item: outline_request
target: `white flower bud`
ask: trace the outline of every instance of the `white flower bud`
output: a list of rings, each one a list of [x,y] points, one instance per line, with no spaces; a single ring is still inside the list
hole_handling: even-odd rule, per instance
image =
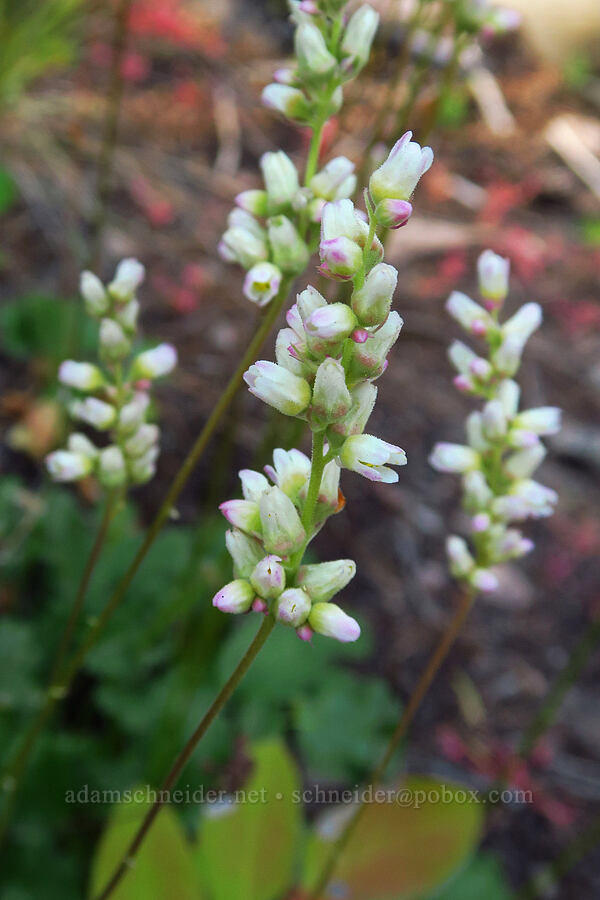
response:
[[[348,373],[351,381],[356,381],[368,378],[375,378],[382,374],[387,364],[387,355],[397,340],[403,325],[403,320],[396,311],[392,310],[384,324],[363,343],[353,343],[352,352]]]
[[[374,326],[383,324],[387,318],[391,307],[393,294],[396,288],[398,273],[393,266],[383,263],[379,263],[369,272],[362,287],[354,291],[351,298],[351,305],[354,312],[362,324],[368,326]]]
[[[145,392],[140,391],[135,393],[133,399],[123,406],[120,413],[118,426],[120,431],[124,434],[128,434],[134,432],[143,422],[150,403],[149,395]]]
[[[300,566],[295,582],[305,590],[313,602],[326,602],[346,586],[356,573],[356,563],[349,558],[321,563]]]
[[[295,53],[298,59],[299,70],[303,75],[322,78],[330,73],[337,63],[336,59],[328,50],[323,34],[317,26],[309,22],[300,24],[295,33]]]
[[[239,475],[242,487],[242,491],[244,499],[258,503],[260,497],[270,486],[265,476],[258,472],[249,469],[239,470]]]
[[[89,315],[99,317],[103,315],[108,311],[110,304],[110,300],[106,291],[101,281],[96,275],[89,271],[83,271],[80,277],[80,292],[84,300],[85,308]]]
[[[121,360],[130,353],[131,344],[122,327],[117,321],[107,318],[103,318],[100,323],[100,332],[99,336],[100,344],[100,351],[103,357],[110,360]]]
[[[123,303],[129,301],[133,296],[135,292],[144,279],[145,275],[145,270],[143,265],[137,260],[133,258],[128,258],[120,262],[117,267],[114,279],[108,286],[108,290],[111,296],[118,302]]]
[[[261,360],[250,367],[243,376],[252,394],[286,415],[295,416],[303,412],[309,405],[311,398],[311,390],[307,381],[275,363]]]
[[[267,305],[271,299],[277,295],[280,287],[282,275],[281,271],[276,266],[269,262],[259,262],[250,269],[245,277],[243,291],[246,298],[257,304],[260,307]]]
[[[287,556],[302,547],[306,538],[306,533],[294,504],[291,500],[280,488],[275,486],[266,491],[260,498],[259,502],[260,518],[264,545],[267,552],[282,556]]]
[[[99,450],[83,433],[75,432],[68,437],[67,447],[70,452],[88,457],[93,462],[98,458]]]
[[[496,392],[496,397],[502,404],[506,416],[509,421],[513,419],[517,412],[519,404],[520,392],[520,388],[518,384],[511,379],[504,379],[498,386]]]
[[[219,242],[218,251],[222,258],[229,262],[236,262],[246,269],[250,269],[259,262],[268,260],[269,254],[266,238],[266,231],[262,230],[264,234],[257,234],[245,227],[234,226],[227,229]]]
[[[366,434],[349,436],[343,444],[339,457],[339,464],[344,467],[356,472],[373,481],[388,483],[394,483],[398,481],[398,473],[388,468],[386,464],[401,466],[406,465],[407,461],[405,452],[399,447],[374,436]]]
[[[516,483],[518,484],[511,490],[511,495],[526,504],[528,509],[528,515],[533,518],[547,517],[553,514],[555,505],[558,501],[558,496],[555,491],[533,480],[527,479]]]
[[[450,570],[454,577],[461,578],[468,576],[475,566],[475,563],[466,543],[463,538],[455,535],[449,535],[446,540],[446,552],[449,560]]]
[[[137,321],[140,309],[140,304],[138,300],[134,298],[124,305],[116,309],[115,318],[119,325],[127,332],[134,333],[137,327]]]
[[[220,504],[219,509],[230,524],[242,531],[248,534],[260,537],[262,532],[261,520],[258,503],[253,501],[236,499],[233,499]]]
[[[308,284],[307,288],[297,295],[296,303],[289,311],[288,316],[295,309],[300,319],[303,329],[303,324],[316,310],[328,306],[327,300],[312,286]],[[293,327],[291,323],[288,317],[288,324]]]
[[[517,415],[513,423],[514,427],[532,432],[538,435],[553,435],[559,433],[561,426],[561,408],[548,406],[530,409],[522,412]]]
[[[300,187],[298,173],[293,162],[282,150],[274,152],[266,152],[259,160],[268,197],[268,209],[271,214],[278,212],[291,204]]]
[[[250,536],[235,528],[226,532],[225,539],[227,549],[233,561],[234,567],[234,574],[246,578],[251,574],[257,564],[264,556],[264,550],[261,543],[255,538]]]
[[[252,587],[249,582],[243,579],[236,579],[226,585],[217,592],[213,598],[212,605],[224,613],[239,614],[247,612],[251,607],[254,597],[254,592]]]
[[[265,600],[275,599],[281,594],[285,587],[286,578],[284,569],[281,563],[280,557],[273,555],[269,555],[257,563],[249,577],[250,583],[258,595]]]
[[[124,443],[124,448],[127,455],[133,457],[138,457],[143,455],[153,446],[158,442],[160,432],[158,426],[154,424],[142,424],[133,435]]]
[[[468,510],[473,511],[486,508],[493,497],[493,493],[488,485],[484,475],[479,469],[475,469],[466,473],[463,477],[463,485],[465,493],[465,504]]]
[[[329,161],[320,172],[315,175],[310,182],[310,188],[315,196],[330,201],[352,197],[356,186],[356,177],[354,173],[354,165],[347,157],[340,156]]]
[[[277,447],[273,453],[273,466],[265,466],[265,471],[271,480],[295,503],[300,491],[310,478],[311,464],[307,456],[297,449],[285,450]]]
[[[49,454],[45,460],[47,468],[51,478],[55,481],[60,482],[69,482],[81,479],[91,473],[93,466],[92,460],[88,455],[68,450],[58,450]]]
[[[495,441],[502,439],[506,435],[507,427],[507,423],[502,404],[497,400],[490,400],[484,407],[482,415],[482,422],[484,434],[488,440]]]
[[[468,445],[473,449],[479,452],[484,452],[491,447],[484,433],[483,415],[478,411],[474,411],[468,415],[466,422],[466,432]]]
[[[331,429],[335,433],[347,437],[363,432],[374,407],[377,395],[377,388],[369,382],[362,382],[350,390],[352,405],[348,413],[341,419],[332,424]]]
[[[466,330],[476,335],[480,336],[486,334],[489,330],[494,328],[494,323],[488,312],[464,293],[457,291],[453,291],[447,301],[446,306],[446,311]]]
[[[286,273],[296,274],[303,271],[307,266],[310,256],[310,251],[291,220],[285,216],[279,215],[268,220],[268,237],[271,248],[273,261],[277,267]]]
[[[282,593],[277,602],[276,607],[276,618],[283,623],[292,627],[297,628],[301,626],[306,622],[311,610],[311,603],[310,599],[303,589],[296,588],[288,588]]]
[[[119,487],[125,483],[127,478],[127,473],[125,459],[120,448],[114,444],[101,450],[99,455],[98,470],[98,477],[102,485],[109,488]]]
[[[534,331],[541,325],[542,319],[542,311],[540,305],[534,302],[530,302],[521,307],[513,316],[502,325],[502,332],[505,337],[513,336],[521,339],[523,346]]]
[[[288,85],[272,83],[265,87],[261,97],[263,105],[281,113],[293,121],[300,123],[305,123],[310,120],[312,106],[302,91]]]
[[[506,529],[495,543],[493,548],[496,560],[499,562],[509,559],[520,558],[533,550],[534,546],[534,542],[529,539],[524,537],[520,531],[516,529]]]
[[[241,192],[235,197],[235,201],[238,207],[245,211],[253,216],[266,217],[268,214],[268,193],[264,190],[252,189]]]
[[[357,323],[356,317],[348,305],[342,302],[335,302],[317,309],[303,322],[308,339],[314,338],[336,343],[343,341],[348,337],[356,327]]]
[[[535,470],[542,462],[546,455],[546,451],[542,444],[538,444],[513,454],[507,459],[504,466],[505,470],[511,477],[519,479],[529,478]]]
[[[344,368],[338,360],[328,357],[320,365],[317,371],[313,388],[313,394],[311,406],[311,420],[317,424],[326,425],[339,419],[348,413],[352,404],[352,398],[346,385]]]
[[[312,375],[312,368],[303,358],[307,350],[307,345],[305,340],[299,339],[297,334],[292,328],[284,328],[279,331],[277,335],[275,347],[276,363],[299,377]]]
[[[132,374],[134,378],[148,379],[152,379],[167,375],[174,369],[177,363],[177,353],[174,347],[167,343],[163,343],[154,348],[146,351],[137,356],[133,365]]]
[[[429,147],[422,148],[419,144],[411,141],[412,132],[408,131],[395,144],[386,160],[371,176],[368,189],[375,204],[386,199],[398,199],[409,200],[419,180],[428,170],[431,166],[433,161],[433,150]]]
[[[509,284],[510,263],[508,259],[501,257],[490,250],[486,250],[480,256],[477,263],[480,295],[487,301],[486,305],[488,309],[494,309],[500,307],[507,296]]]
[[[484,593],[491,593],[498,589],[499,583],[495,574],[488,569],[480,568],[476,568],[472,573],[469,578],[470,583],[478,590]]]
[[[506,376],[513,376],[519,368],[524,347],[524,342],[522,338],[516,335],[507,335],[503,340],[499,348],[494,352],[492,357],[494,366],[499,373]]]
[[[77,389],[81,391],[94,391],[103,386],[105,382],[104,375],[98,367],[89,363],[70,360],[66,360],[61,363],[58,373],[58,379],[63,384]]]
[[[139,484],[145,483],[153,477],[156,471],[156,463],[159,453],[159,449],[157,445],[152,445],[140,456],[129,459],[129,472],[130,478],[134,483]]]
[[[430,465],[438,471],[447,472],[455,472],[462,473],[479,467],[480,461],[480,457],[478,453],[470,447],[452,443],[441,442],[436,444],[429,458]]]
[[[379,22],[379,15],[370,5],[363,5],[353,13],[345,30],[341,45],[342,54],[350,59],[354,72],[360,70],[367,63],[370,53],[372,44]]]
[[[331,515],[340,511],[345,503],[343,495],[340,500],[340,493],[339,486],[341,471],[339,465],[334,461],[330,461],[324,468],[315,511],[315,526],[319,526]],[[308,482],[301,492],[300,498],[305,502]]]
[[[89,397],[81,401],[74,401],[69,407],[70,414],[75,418],[84,421],[100,430],[106,430],[112,426],[116,419],[116,409],[110,404],[93,397]]]
[[[308,619],[309,625],[315,632],[342,642],[354,642],[360,635],[360,627],[357,621],[349,616],[334,603],[317,603],[312,606]]]

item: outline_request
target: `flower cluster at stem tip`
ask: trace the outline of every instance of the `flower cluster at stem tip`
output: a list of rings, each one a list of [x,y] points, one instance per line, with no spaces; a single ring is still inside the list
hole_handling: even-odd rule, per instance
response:
[[[131,258],[119,262],[113,281],[105,287],[97,276],[87,270],[81,274],[80,289],[87,313],[99,322],[99,365],[71,360],[62,361],[58,375],[59,381],[74,392],[67,409],[72,418],[109,435],[109,445],[99,448],[82,432],[71,433],[66,448],[51,452],[46,459],[47,468],[53,480],[63,482],[75,481],[94,474],[105,488],[122,488],[147,482],[153,477],[159,450],[159,427],[149,421],[151,403],[150,388],[153,379],[166,375],[174,369],[177,359],[176,350],[166,342],[132,357],[132,343],[136,336],[140,304],[136,297],[137,289],[144,279],[145,271],[142,264]]]
[[[284,275],[298,275],[304,271],[317,241],[323,207],[329,201],[352,197],[356,187],[353,162],[342,156],[332,159],[317,173],[316,166],[321,130],[326,121],[340,110],[343,99],[343,85],[356,76],[367,62],[380,16],[369,5],[362,5],[345,23],[344,2],[304,0],[290,0],[291,17],[295,25],[294,43],[296,66],[275,72],[276,81],[265,88],[262,95],[263,103],[294,122],[311,127],[315,154],[308,160],[304,184],[293,162],[283,150],[265,153],[260,160],[264,189],[245,190],[236,197],[236,207],[228,216],[228,226],[219,244],[219,253],[226,261],[238,263],[247,271],[244,283],[244,295],[259,306],[267,305],[278,293]]]
[[[447,302],[447,311],[468,333],[483,340],[486,345],[486,355],[479,355],[461,341],[456,341],[449,347],[449,357],[458,373],[453,382],[460,392],[485,400],[483,408],[468,415],[466,422],[467,444],[437,443],[430,457],[430,464],[439,471],[463,474],[463,505],[470,518],[470,535],[474,552],[462,537],[452,535],[447,538],[447,551],[452,574],[480,591],[491,592],[498,588],[498,579],[492,567],[505,561],[523,556],[533,548],[534,543],[510,523],[552,515],[558,497],[555,491],[532,479],[532,475],[547,454],[540,437],[556,434],[560,430],[561,412],[557,407],[546,406],[519,411],[520,388],[515,379],[526,342],[542,321],[541,307],[536,302],[528,302],[501,324],[498,316],[508,292],[509,261],[486,249],[478,260],[479,288],[482,306],[461,292],[453,292]]]
[[[350,559],[302,566],[305,549],[327,518],[345,505],[339,489],[340,468],[348,468],[375,482],[395,483],[399,474],[389,466],[404,466],[407,457],[401,448],[364,431],[377,397],[376,379],[386,370],[388,354],[399,336],[403,320],[391,307],[398,275],[394,267],[383,262],[383,247],[376,233],[378,224],[387,224],[402,206],[402,221],[395,221],[396,228],[407,221],[409,200],[421,175],[431,166],[433,152],[410,140],[410,132],[398,142],[383,165],[372,174],[365,196],[367,216],[345,197],[325,204],[321,215],[320,272],[331,280],[352,283],[348,301],[329,302],[311,285],[299,293],[276,340],[276,362],[258,360],[243,376],[253,394],[284,414],[305,421],[313,434],[313,461],[297,450],[275,450],[274,465],[266,468],[272,484],[259,472],[244,470],[240,474],[244,499],[227,501],[220,508],[234,530],[227,535],[227,545],[234,562],[236,579],[218,591],[212,603],[224,612],[268,611],[307,641],[314,631],[341,641],[355,641],[361,632],[357,622],[329,600],[352,578],[356,567]]]

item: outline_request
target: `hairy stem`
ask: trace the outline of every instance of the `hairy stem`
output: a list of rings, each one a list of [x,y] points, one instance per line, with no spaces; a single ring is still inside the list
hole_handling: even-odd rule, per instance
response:
[[[400,743],[405,736],[429,688],[455,641],[473,605],[475,594],[471,588],[465,587],[456,610],[420,677],[398,722],[382,758],[369,779],[369,786],[375,789],[380,785],[389,764]],[[351,837],[361,820],[366,810],[364,801],[356,807],[340,836],[336,841],[314,886],[308,896],[308,900],[316,900],[320,898],[332,877],[339,860]]]
[[[163,797],[173,788],[204,735],[244,677],[275,625],[275,620],[272,615],[267,615],[248,649],[175,760],[159,791],[155,801],[149,810],[124,855],[104,889],[97,896],[96,900],[107,900],[131,866],[139,849],[163,805]]]

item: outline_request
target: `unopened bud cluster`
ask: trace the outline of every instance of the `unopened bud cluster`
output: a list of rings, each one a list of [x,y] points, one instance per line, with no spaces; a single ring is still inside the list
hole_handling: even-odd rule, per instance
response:
[[[119,264],[112,282],[106,286],[90,271],[81,274],[80,288],[87,313],[99,322],[99,364],[66,360],[59,366],[59,381],[74,392],[67,410],[73,419],[108,435],[108,443],[100,447],[81,431],[70,434],[66,448],[52,452],[46,459],[47,470],[55,481],[76,481],[93,473],[105,488],[120,488],[149,481],[154,474],[158,453],[159,427],[149,422],[151,380],[172,372],[177,360],[175,349],[167,343],[132,356],[132,346],[137,334],[137,321],[140,307],[136,292],[145,275],[144,267],[135,259],[126,259]]]
[[[227,261],[238,263],[248,272],[244,282],[244,295],[259,306],[265,306],[278,294],[284,276],[297,276],[306,269],[310,256],[310,248],[316,239],[324,205],[328,202],[352,196],[356,187],[353,163],[343,156],[330,160],[320,172],[308,171],[304,185],[295,165],[286,153],[280,151],[264,153],[260,161],[264,188],[244,191],[235,198],[237,206],[229,215],[228,226],[219,244],[220,255]],[[357,75],[367,61],[378,22],[378,14],[368,5],[361,6],[344,26],[343,21],[343,3],[318,3],[311,0],[291,1],[292,18],[296,26],[294,43],[297,66],[277,72],[276,82],[267,86],[262,94],[264,104],[279,111],[292,120],[308,125],[318,135],[325,121],[341,108],[343,84]]]
[[[264,467],[268,477],[251,469],[239,472],[244,499],[227,501],[219,507],[233,528],[226,535],[226,544],[233,561],[235,579],[216,593],[212,604],[223,612],[242,613],[250,611],[273,614],[278,621],[295,629],[302,640],[309,640],[314,631],[344,642],[356,640],[360,633],[358,623],[330,601],[355,575],[355,563],[348,559],[309,565],[293,565],[294,556],[303,551],[309,539],[302,521],[311,471],[311,461],[301,451],[276,449],[273,456],[273,465]],[[341,510],[339,487],[340,468],[331,461],[325,468],[317,501],[313,529],[320,529],[328,517]]]
[[[447,311],[471,335],[482,339],[487,348],[481,356],[461,341],[455,341],[449,348],[450,359],[458,373],[453,382],[460,391],[485,400],[483,408],[470,414],[466,421],[467,445],[438,443],[432,453],[429,462],[439,471],[461,473],[463,480],[463,502],[470,519],[472,551],[463,538],[453,535],[446,540],[451,572],[480,591],[494,591],[499,584],[492,566],[527,554],[535,546],[512,523],[551,515],[558,498],[556,492],[533,479],[533,473],[547,454],[540,437],[556,434],[560,428],[560,410],[555,407],[542,407],[519,411],[520,388],[515,379],[526,342],[542,321],[541,307],[530,301],[501,324],[498,315],[508,292],[509,262],[487,249],[479,258],[478,268],[481,305],[460,292],[453,292],[447,302]]]

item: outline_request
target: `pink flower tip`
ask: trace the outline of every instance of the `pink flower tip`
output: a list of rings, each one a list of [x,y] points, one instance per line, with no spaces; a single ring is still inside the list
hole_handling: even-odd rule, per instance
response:
[[[314,633],[310,626],[305,624],[299,627],[296,631],[297,636],[304,642],[311,642]]]
[[[357,328],[352,332],[351,337],[353,341],[359,344],[365,343],[369,339],[369,334],[367,330],[363,328]]]
[[[266,614],[268,611],[268,607],[266,603],[262,598],[256,597],[253,602],[251,607],[254,612],[259,613]]]

